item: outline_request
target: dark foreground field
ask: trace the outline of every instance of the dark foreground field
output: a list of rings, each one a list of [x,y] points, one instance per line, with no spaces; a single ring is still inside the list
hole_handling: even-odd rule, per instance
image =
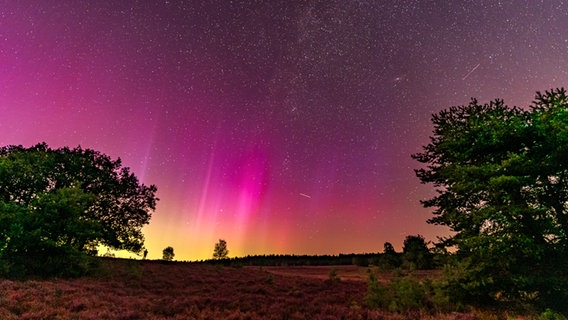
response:
[[[431,314],[425,310],[402,314],[367,309],[364,298],[367,288],[366,281],[367,268],[344,266],[334,268],[341,281],[330,281],[329,271],[334,267],[248,267],[238,268],[186,263],[168,263],[156,261],[139,261],[115,259],[104,259],[98,275],[76,279],[61,279],[16,281],[0,279],[0,319],[410,319],[498,319],[487,313],[472,313]],[[381,279],[388,280],[388,274]],[[429,276],[424,273],[418,277]]]

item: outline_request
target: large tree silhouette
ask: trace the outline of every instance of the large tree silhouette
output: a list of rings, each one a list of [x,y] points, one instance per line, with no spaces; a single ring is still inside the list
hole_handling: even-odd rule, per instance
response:
[[[449,282],[454,296],[495,299],[533,300],[560,305],[567,299],[568,277],[566,266],[568,251],[568,107],[565,89],[557,89],[543,94],[539,93],[529,110],[507,107],[501,99],[482,105],[473,99],[468,106],[452,107],[433,115],[434,132],[430,142],[422,152],[412,156],[426,166],[416,171],[422,183],[431,183],[436,187],[437,196],[423,202],[424,206],[434,208],[434,217],[428,222],[450,227],[454,234],[444,240],[443,245],[457,248],[457,268]]]
[[[79,270],[81,266],[69,263],[71,258],[96,253],[97,246],[104,245],[116,249],[123,249],[138,253],[143,250],[144,238],[141,229],[149,220],[158,200],[155,195],[156,187],[142,185],[128,168],[122,167],[120,159],[114,160],[96,151],[78,147],[74,149],[65,148],[51,149],[44,143],[28,148],[16,145],[0,148],[0,262],[5,272],[21,274],[35,273],[50,274],[62,274],[74,269]]]

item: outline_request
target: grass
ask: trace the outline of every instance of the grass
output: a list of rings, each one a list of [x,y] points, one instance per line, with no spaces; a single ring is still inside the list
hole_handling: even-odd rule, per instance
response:
[[[367,288],[368,269],[354,266],[322,267],[249,267],[237,268],[200,264],[153,261],[140,261],[117,259],[102,259],[101,269],[96,275],[75,279],[58,279],[15,281],[0,278],[0,319],[231,319],[439,319],[494,319],[487,312],[473,311],[466,313],[435,314],[427,310],[416,310],[404,313],[368,308],[365,303]],[[388,282],[392,274],[380,274],[381,281]],[[417,279],[430,277],[422,273]],[[330,281],[331,274],[336,281]]]

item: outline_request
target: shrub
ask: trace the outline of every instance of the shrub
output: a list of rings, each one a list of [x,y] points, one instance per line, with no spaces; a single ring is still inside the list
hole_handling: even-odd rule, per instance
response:
[[[143,277],[143,269],[139,262],[138,261],[132,260],[128,260],[125,269],[125,274],[127,278],[135,280],[141,280]]]
[[[384,285],[379,282],[374,273],[370,273],[368,285],[368,291],[365,300],[367,304],[371,308],[375,308],[386,309],[397,312],[405,312],[411,310],[416,310],[426,308],[429,302],[427,298],[425,286],[421,284],[415,279],[408,277],[403,277],[392,280],[388,285]]]
[[[378,308],[382,309],[384,308],[388,308],[390,304],[393,299],[391,292],[388,287],[381,284],[378,280],[375,274],[372,272],[369,274],[368,289],[365,299],[366,304],[371,308]]]
[[[274,275],[272,273],[268,273],[267,280],[266,278],[266,283],[270,285],[274,284]]]
[[[51,248],[44,252],[28,254],[11,255],[5,259],[0,259],[0,274],[6,278],[24,279],[30,276],[45,277],[78,277],[86,275],[95,271],[98,267],[98,260],[84,253],[73,250],[68,250],[65,248]]]
[[[566,320],[566,317],[561,314],[555,312],[548,308],[539,316],[538,320]]]
[[[402,311],[414,309],[418,309],[425,306],[425,292],[423,286],[417,281],[408,277],[392,280],[390,285],[392,290],[394,293],[394,298],[389,307],[390,310],[395,311]]]
[[[429,304],[432,308],[440,312],[459,311],[463,309],[463,305],[459,304],[452,303],[445,287],[444,282],[440,281],[433,282],[433,281],[429,279],[425,279],[423,282],[424,291]]]
[[[341,281],[341,280],[337,272],[337,269],[335,268],[333,268],[329,271],[328,276],[328,280],[333,283],[336,283]]]

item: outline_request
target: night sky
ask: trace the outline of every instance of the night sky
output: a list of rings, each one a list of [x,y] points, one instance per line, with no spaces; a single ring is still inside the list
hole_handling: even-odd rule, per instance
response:
[[[59,0],[23,1],[1,0],[0,5],[0,145],[32,145],[44,141],[54,148],[63,146],[91,148],[122,160],[145,184],[157,184],[160,201],[149,226],[144,229],[150,258],[161,258],[163,247],[174,246],[176,260],[210,259],[215,242],[220,238],[227,240],[230,256],[261,254],[329,254],[382,251],[384,241],[391,241],[399,251],[406,235],[422,234],[430,241],[449,232],[446,228],[426,224],[431,213],[418,202],[433,195],[433,187],[420,184],[413,171],[420,164],[409,157],[430,141],[431,114],[449,106],[467,104],[472,96],[483,102],[502,97],[508,105],[528,106],[537,92],[568,85],[568,3],[562,0],[540,1],[345,1],[73,1]]]

